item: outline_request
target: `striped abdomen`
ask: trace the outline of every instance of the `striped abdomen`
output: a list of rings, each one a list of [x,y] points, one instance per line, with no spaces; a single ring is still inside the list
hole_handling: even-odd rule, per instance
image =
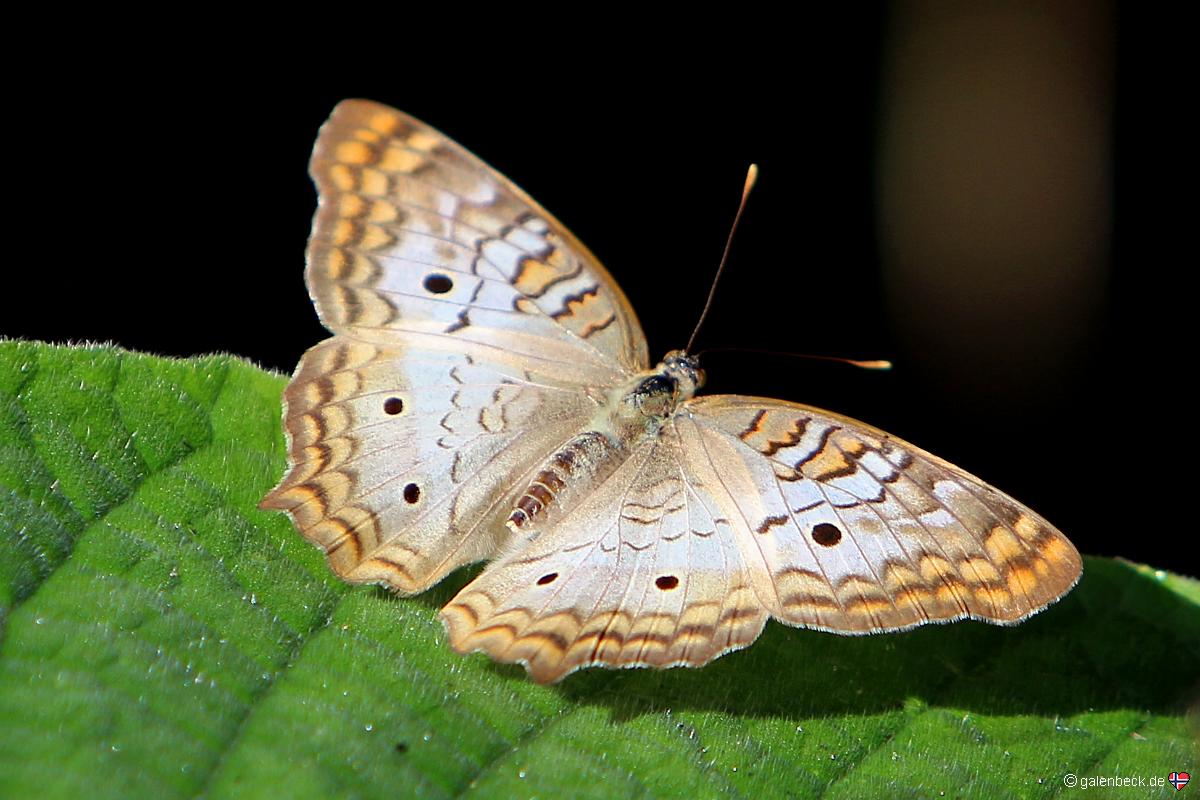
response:
[[[507,520],[507,524],[514,532],[544,518],[549,510],[562,507],[567,496],[575,494],[578,488],[595,484],[607,478],[620,463],[618,446],[601,432],[592,431],[578,435],[551,456],[542,466],[515,505]]]

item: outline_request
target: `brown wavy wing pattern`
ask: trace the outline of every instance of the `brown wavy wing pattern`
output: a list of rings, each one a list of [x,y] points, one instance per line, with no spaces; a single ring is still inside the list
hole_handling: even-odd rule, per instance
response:
[[[537,371],[537,364],[483,347],[460,354],[403,343],[380,345],[336,336],[307,351],[286,391],[284,425],[288,440],[290,470],[261,505],[289,512],[300,533],[325,551],[331,568],[346,581],[384,583],[403,593],[421,592],[459,566],[491,557],[509,532],[503,523],[531,470],[584,426],[602,398],[563,380],[554,370]]]
[[[813,408],[777,400],[734,396],[693,398],[679,422],[683,441],[691,444],[684,456],[719,465],[745,557],[768,571],[774,594],[765,598],[772,615],[787,623],[845,633],[869,633],[902,629],[923,623],[972,618],[997,623],[1017,623],[1058,599],[1076,583],[1081,572],[1080,555],[1062,533],[1024,505],[951,464],[863,423]]]
[[[535,681],[553,682],[584,666],[698,666],[756,640],[768,617],[754,584],[763,580],[738,548],[730,547],[733,525],[705,482],[681,469],[681,446],[676,436],[645,443],[581,505],[518,549],[511,549],[457,595],[441,612],[452,646],[461,653],[482,650],[498,661],[524,663]]]
[[[447,137],[402,112],[369,101],[349,100],[338,105],[320,132],[309,169],[321,195],[308,250],[307,285],[326,327],[369,342],[388,343],[398,334],[421,337],[423,346],[455,349],[471,342],[546,361],[584,365],[594,372],[623,373],[647,368],[646,342],[631,306],[611,276],[571,233],[517,187]]]

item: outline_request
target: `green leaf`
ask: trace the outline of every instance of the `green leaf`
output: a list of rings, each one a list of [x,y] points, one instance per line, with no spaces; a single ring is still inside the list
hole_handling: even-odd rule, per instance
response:
[[[0,351],[0,797],[392,797],[396,795],[786,797],[1046,797],[1062,794],[1065,774],[1162,780],[1173,770],[1199,772],[1188,705],[1195,701],[1200,670],[1200,584],[1112,559],[1088,558],[1082,583],[1065,601],[1015,629],[967,623],[878,637],[845,638],[771,624],[757,644],[700,670],[585,671],[552,688],[531,684],[521,669],[449,652],[435,611],[469,576],[461,573],[425,596],[402,600],[377,589],[346,587],[330,575],[319,553],[295,534],[287,518],[255,507],[284,470],[279,397],[285,380],[227,356],[172,361],[102,347],[69,348],[3,341]],[[1135,796],[1175,794],[1164,786]]]

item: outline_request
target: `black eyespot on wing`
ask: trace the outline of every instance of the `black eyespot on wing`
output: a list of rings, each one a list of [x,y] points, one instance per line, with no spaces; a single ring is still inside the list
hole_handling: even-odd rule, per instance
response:
[[[661,576],[655,580],[656,587],[664,591],[673,589],[677,587],[679,583],[679,579],[675,576]]]
[[[449,292],[453,287],[453,282],[451,278],[443,274],[435,273],[426,277],[423,283],[425,289],[434,294],[444,294]]]
[[[552,582],[557,579],[559,573],[551,573],[544,575],[537,580],[537,585],[546,585]]]
[[[402,412],[404,408],[404,403],[402,399],[398,397],[389,397],[384,402],[383,409],[386,414],[392,415],[396,415]]]
[[[410,504],[414,504],[419,500],[420,494],[420,489],[418,485],[414,483],[409,483],[404,487],[403,496],[405,501]]]
[[[835,525],[828,523],[820,523],[813,527],[812,537],[815,542],[826,547],[831,547],[837,544],[842,538],[842,532]]]

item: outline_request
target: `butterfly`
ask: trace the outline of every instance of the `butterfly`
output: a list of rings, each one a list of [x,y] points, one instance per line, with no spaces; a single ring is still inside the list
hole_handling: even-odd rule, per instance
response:
[[[1002,624],[1018,623],[1064,595],[1081,576],[1081,557],[1065,536],[1027,507],[962,470],[876,428],[833,413],[783,400],[733,395],[697,396],[705,378],[695,356],[676,350],[652,366],[643,332],[621,288],[581,242],[521,190],[456,143],[406,114],[373,102],[351,99],[338,105],[320,131],[309,167],[320,197],[307,252],[306,282],[323,324],[335,335],[306,352],[284,394],[289,470],[261,506],[286,511],[301,534],[324,551],[332,571],[349,582],[382,584],[402,594],[421,593],[464,564],[490,563],[440,611],[452,649],[525,665],[534,681],[553,682],[582,667],[698,666],[755,641],[767,620],[843,634],[878,633],[967,618]]]

